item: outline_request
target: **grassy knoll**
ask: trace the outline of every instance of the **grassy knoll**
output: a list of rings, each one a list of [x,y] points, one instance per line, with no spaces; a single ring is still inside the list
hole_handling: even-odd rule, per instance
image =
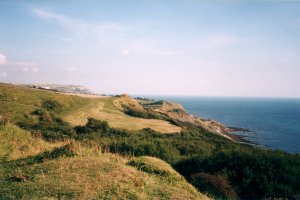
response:
[[[169,165],[162,161],[151,157],[131,158],[122,157],[116,154],[102,153],[97,145],[72,142],[64,146],[60,143],[52,144],[36,138],[29,133],[24,131],[13,125],[2,125],[0,134],[1,139],[13,145],[15,150],[22,146],[25,141],[27,145],[27,153],[26,155],[19,151],[7,151],[7,144],[0,142],[0,199],[78,199],[208,199],[208,197],[200,193],[191,185]],[[13,139],[18,137],[23,134],[22,139]]]
[[[25,157],[37,154],[42,152],[46,150],[50,150],[56,147],[60,146],[64,144],[63,142],[52,143],[46,142],[43,140],[39,138],[33,137],[31,136],[32,134],[23,130],[18,127],[14,125],[9,124],[5,126],[0,126],[0,156],[1,158],[10,159],[15,159],[23,157]]]

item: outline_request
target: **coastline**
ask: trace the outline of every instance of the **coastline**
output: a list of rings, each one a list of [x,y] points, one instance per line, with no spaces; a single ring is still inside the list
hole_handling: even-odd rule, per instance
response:
[[[185,110],[182,104],[176,102],[172,102],[165,100],[156,100],[152,98],[151,99],[147,98],[135,97],[135,100],[146,110],[151,110],[155,112],[169,117],[172,119],[177,120],[183,122],[187,122],[197,126],[205,129],[213,133],[221,136],[230,140],[234,142],[245,143],[253,145],[254,143],[256,146],[256,143],[246,139],[242,136],[234,133],[240,131],[245,132],[253,132],[250,130],[245,128],[239,127],[227,127],[223,124],[217,121],[209,119],[204,119],[200,117],[191,114]]]

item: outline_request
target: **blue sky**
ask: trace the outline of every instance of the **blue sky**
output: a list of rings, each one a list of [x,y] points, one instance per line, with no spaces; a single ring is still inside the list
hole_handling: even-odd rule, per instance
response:
[[[237,96],[295,97],[300,97],[300,1],[263,1],[231,0],[227,1],[173,0],[148,0],[92,1],[64,0],[41,1],[1,0],[0,5],[0,82],[77,84],[86,86],[97,92],[104,93],[152,94],[161,95]]]

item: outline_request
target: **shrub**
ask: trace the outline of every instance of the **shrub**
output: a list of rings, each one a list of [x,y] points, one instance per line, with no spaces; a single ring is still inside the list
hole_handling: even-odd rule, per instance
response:
[[[207,192],[212,195],[216,198],[225,199],[237,199],[237,195],[234,190],[229,183],[228,179],[224,176],[219,174],[213,174],[213,175],[205,173],[195,173],[197,174],[192,174],[190,178],[190,182],[201,191],[203,192]]]
[[[237,189],[236,191],[239,197],[247,199],[262,198],[291,198],[293,194],[296,194],[300,192],[300,159],[299,155],[295,155],[284,153],[279,151],[261,150],[252,147],[252,150],[246,151],[235,151],[223,152],[217,151],[214,155],[207,157],[196,157],[179,162],[174,166],[177,170],[188,178],[190,178],[192,174],[199,173],[206,173],[213,174],[217,173],[227,177],[233,187]]]
[[[88,123],[87,121],[86,127],[92,130],[93,131],[99,132],[108,133],[108,132],[110,129],[107,121],[95,120],[97,119],[92,118],[88,118]]]
[[[93,132],[91,129],[85,126],[78,126],[74,127],[75,132],[81,134],[85,134]]]
[[[60,103],[55,100],[47,100],[42,103],[42,108],[43,108],[49,111],[56,111],[56,112],[60,111],[60,110],[62,107]]]

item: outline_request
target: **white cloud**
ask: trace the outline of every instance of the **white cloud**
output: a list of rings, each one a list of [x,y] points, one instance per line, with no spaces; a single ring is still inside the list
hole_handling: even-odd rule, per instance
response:
[[[36,63],[32,62],[29,62],[20,61],[12,63],[16,66],[20,67],[21,70],[25,72],[29,72],[30,71],[35,72],[39,71],[39,67],[37,66],[40,66]]]
[[[3,78],[7,77],[7,72],[0,72],[0,77],[5,77]]]
[[[95,44],[99,42],[115,50],[117,49],[118,53],[127,56],[133,54],[148,54],[162,56],[170,56],[180,54],[183,52],[175,51],[172,48],[165,46],[159,42],[152,39],[147,38],[128,40],[123,40],[126,35],[126,30],[121,24],[109,21],[105,22],[91,22],[81,19],[71,17],[66,15],[51,11],[39,8],[31,9],[31,12],[35,14],[39,18],[46,21],[54,23],[61,26],[63,28],[73,34],[73,35],[66,39],[62,38],[58,38],[61,40],[69,43],[74,41],[74,43],[91,41]],[[73,70],[67,70],[70,71],[75,71]]]
[[[79,31],[83,32],[88,30],[87,29],[92,25],[81,20],[73,19],[67,17],[67,16],[53,12],[44,10],[42,9],[34,9],[31,11],[39,17],[40,18],[49,21],[57,22],[58,23],[65,28],[75,31]]]
[[[78,68],[74,67],[66,67],[65,70],[68,71],[75,72],[73,71],[78,71]]]
[[[113,33],[118,32],[124,28],[120,25],[120,24],[112,22],[92,23],[90,23],[84,20],[80,19],[73,18],[62,14],[42,9],[32,9],[31,12],[33,13],[41,19],[59,24],[61,26],[65,29],[73,33],[77,38],[81,39],[92,38],[100,40],[105,40],[107,36],[107,34],[111,37]]]
[[[7,59],[6,56],[0,53],[0,65],[5,65],[7,63]]]

